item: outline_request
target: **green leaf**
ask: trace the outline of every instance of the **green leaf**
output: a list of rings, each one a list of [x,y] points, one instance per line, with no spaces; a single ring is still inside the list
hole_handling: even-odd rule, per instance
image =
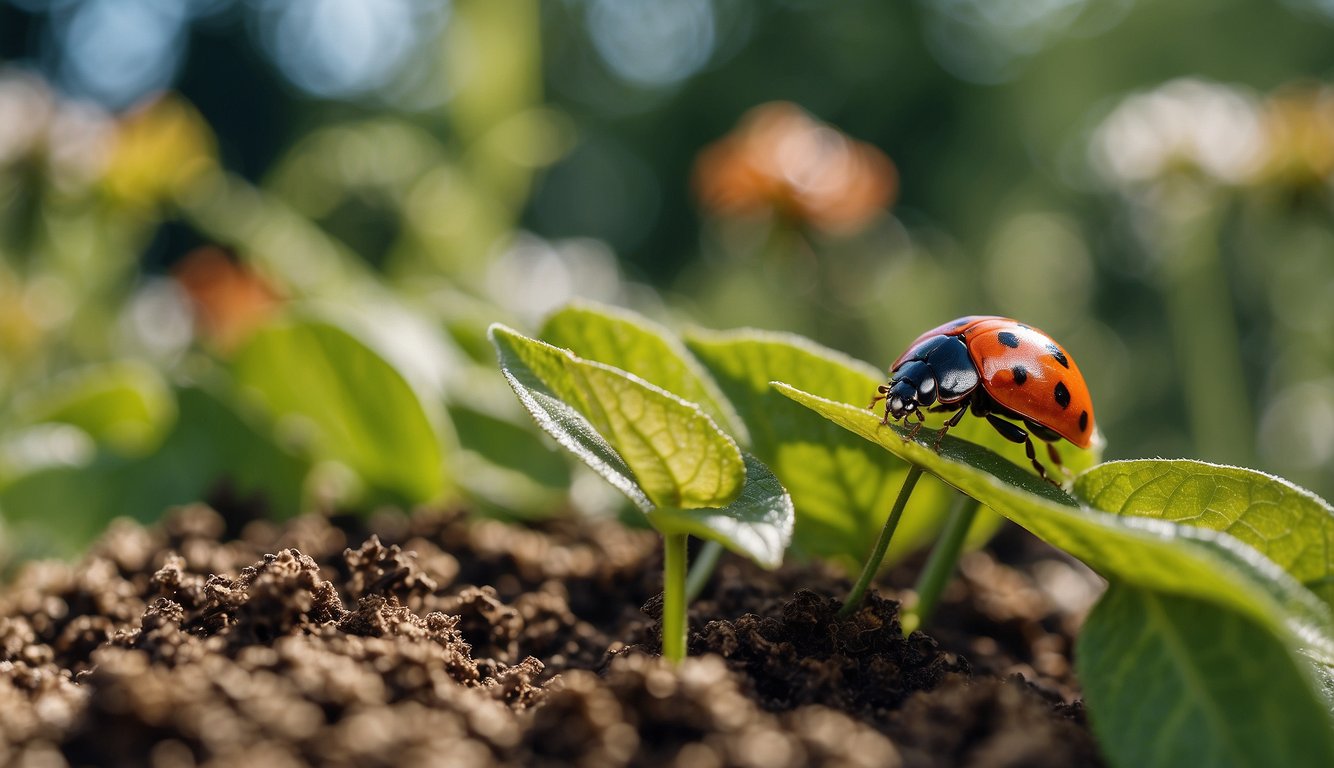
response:
[[[907,472],[908,464],[777,393],[768,383],[777,378],[838,402],[867,402],[882,378],[874,368],[795,335],[751,330],[716,332],[696,330],[687,335],[686,345],[712,373],[749,428],[752,451],[772,468],[792,496],[797,516],[794,548],[800,555],[844,556],[849,560],[862,561],[873,544]],[[954,493],[936,480],[921,482],[908,505],[887,559],[892,561],[933,540]],[[988,514],[982,535],[989,535],[1000,518]]]
[[[632,375],[606,365],[582,359],[567,351],[527,337],[501,325],[493,325],[489,332],[503,372],[523,404],[544,430],[624,493],[646,513],[654,507],[696,508],[725,506],[741,493],[747,475],[739,447],[699,407]]]
[[[341,462],[358,474],[364,483],[383,497],[408,505],[439,499],[446,489],[442,438],[421,400],[400,371],[362,340],[331,322],[309,319],[269,327],[257,332],[233,361],[238,387],[257,396],[288,435],[295,433],[315,458]]]
[[[1107,758],[1115,767],[1146,768],[1183,766],[1324,768],[1334,764],[1334,733],[1325,704],[1314,690],[1300,660],[1261,624],[1212,603],[1114,583],[1090,614],[1080,634],[1076,657],[1092,726]]]
[[[25,556],[78,553],[116,516],[127,516],[143,521],[157,520],[168,507],[202,500],[224,488],[232,499],[260,505],[270,516],[289,517],[301,511],[303,484],[311,465],[275,444],[271,436],[256,429],[213,393],[189,386],[176,392],[180,417],[158,450],[149,456],[128,458],[104,452],[74,466],[52,466],[26,474],[0,487],[0,512]]]
[[[1140,518],[1116,516],[1078,507],[1074,498],[981,446],[947,436],[937,453],[926,440],[905,441],[907,433],[896,425],[883,426],[875,416],[864,409],[824,399],[776,382],[779,391],[845,428],[920,466],[1049,542],[1082,560],[1105,578],[1162,592],[1207,600],[1254,618],[1279,636],[1301,646],[1314,660],[1334,661],[1334,626],[1329,607],[1269,560],[1227,534]]]
[[[1257,471],[1186,460],[1138,460],[1103,463],[1078,477],[1073,492],[1091,507],[1114,514],[1147,517],[1226,532],[1261,552],[1330,604],[1334,604],[1334,510],[1323,499],[1280,478]]]
[[[458,435],[461,450],[453,456],[454,472],[461,487],[466,490],[471,501],[484,507],[487,513],[501,516],[546,517],[565,503],[572,479],[571,466],[566,456],[552,451],[526,418],[522,425],[488,412],[453,402],[449,407],[450,419]]]
[[[42,388],[40,393],[19,400],[15,406],[16,422],[30,424],[57,422],[78,427],[96,442],[120,454],[130,456],[147,454],[159,445],[176,419],[176,405],[169,385],[158,371],[145,363],[127,360],[86,366],[63,374]]]
[[[793,501],[773,474],[758,458],[744,453],[747,476],[744,488],[735,501],[723,508],[682,509],[662,507],[649,514],[650,523],[662,533],[686,533],[700,538],[720,541],[729,548],[749,556],[761,566],[772,569],[781,565],[784,553],[792,537],[794,521]]]
[[[724,430],[746,442],[745,427],[716,385],[673,333],[646,318],[626,310],[587,302],[576,302],[561,309],[547,319],[539,335],[544,340],[556,346],[567,348],[584,359],[598,362],[629,372],[685,400],[696,404]]]

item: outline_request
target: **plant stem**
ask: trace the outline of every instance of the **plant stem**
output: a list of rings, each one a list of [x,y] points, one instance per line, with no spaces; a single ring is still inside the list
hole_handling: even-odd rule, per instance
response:
[[[694,561],[690,566],[686,582],[685,598],[687,605],[696,599],[712,575],[723,550],[722,544],[714,539],[705,542],[698,552]]]
[[[1253,425],[1250,400],[1244,384],[1246,377],[1240,353],[1242,345],[1218,239],[1224,213],[1221,201],[1202,201],[1203,211],[1167,213],[1164,260],[1161,269],[1166,295],[1166,308],[1183,384],[1188,394],[1185,400],[1195,452],[1213,460],[1246,465],[1252,456],[1251,431]]]
[[[686,568],[688,534],[664,534],[664,597],[662,621],[662,648],[664,657],[675,663],[679,663],[685,658],[687,634]]]
[[[910,466],[901,488],[873,551],[868,559],[858,580],[849,595],[845,604],[838,614],[838,618],[845,618],[853,613],[861,603],[870,584],[879,569],[907,502],[922,472],[922,468],[914,464]]]
[[[928,621],[943,590],[954,570],[968,533],[980,507],[978,501],[959,493],[950,512],[944,528],[931,553],[916,586],[917,601],[915,606],[903,615],[901,623],[905,636],[923,625]]]

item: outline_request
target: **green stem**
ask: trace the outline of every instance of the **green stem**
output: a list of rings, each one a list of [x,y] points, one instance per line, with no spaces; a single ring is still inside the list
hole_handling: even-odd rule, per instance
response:
[[[722,544],[714,539],[705,542],[698,552],[694,561],[690,566],[686,582],[685,599],[688,604],[696,599],[712,575],[723,550]]]
[[[878,571],[907,502],[922,472],[922,468],[914,464],[910,466],[909,470],[873,551],[866,563],[858,580],[849,595],[845,604],[838,614],[838,618],[845,618],[851,615],[860,605],[871,582]]]
[[[1253,426],[1240,351],[1242,345],[1218,240],[1223,212],[1221,201],[1208,201],[1205,210],[1169,218],[1166,257],[1162,267],[1169,323],[1178,358],[1179,371],[1187,396],[1185,402],[1196,453],[1211,459],[1245,465],[1251,458],[1250,430]]]
[[[965,540],[980,507],[980,503],[961,493],[956,499],[940,537],[937,541],[919,578],[916,589],[917,601],[915,606],[904,614],[901,623],[905,636],[923,625],[929,620],[941,593],[952,575],[963,547]]]
[[[662,622],[662,642],[663,656],[676,664],[681,662],[686,654],[687,627],[686,596],[687,546],[688,534],[666,534],[664,538],[664,598]]]

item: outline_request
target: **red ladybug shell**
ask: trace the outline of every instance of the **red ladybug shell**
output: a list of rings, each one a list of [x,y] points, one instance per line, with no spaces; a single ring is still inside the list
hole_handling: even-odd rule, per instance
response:
[[[918,344],[937,335],[961,336],[987,393],[1001,405],[1032,421],[1050,429],[1081,448],[1090,447],[1095,429],[1092,401],[1086,384],[1076,364],[1063,348],[1043,332],[1008,318],[993,316],[967,316],[947,323],[923,334],[896,360],[891,370],[898,368]]]

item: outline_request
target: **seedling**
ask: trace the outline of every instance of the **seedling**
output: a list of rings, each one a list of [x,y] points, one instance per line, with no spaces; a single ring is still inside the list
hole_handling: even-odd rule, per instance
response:
[[[547,431],[629,495],[666,537],[664,652],[678,658],[684,647],[684,597],[684,531],[737,548],[737,538],[761,539],[776,527],[738,522],[729,511],[744,509],[750,488],[768,486],[796,509],[795,551],[845,559],[858,554],[887,507],[897,535],[876,548],[904,551],[940,537],[918,586],[919,604],[903,618],[906,629],[923,623],[962,548],[991,534],[997,512],[1088,564],[1109,582],[1108,593],[1088,617],[1075,657],[1094,729],[1111,764],[1173,766],[1199,764],[1324,766],[1334,763],[1334,731],[1327,680],[1334,680],[1334,549],[1334,512],[1326,502],[1279,479],[1256,472],[1185,461],[1096,462],[1098,444],[1085,451],[1065,441],[1052,445],[1075,480],[1065,490],[1029,472],[1026,445],[1007,442],[984,419],[965,419],[940,439],[909,440],[909,430],[865,409],[865,396],[883,380],[874,368],[792,336],[759,332],[691,333],[686,344],[719,387],[707,390],[715,420],[690,407],[679,414],[697,426],[667,432],[702,438],[673,447],[672,461],[722,466],[724,454],[713,442],[719,421],[738,416],[756,459],[742,453],[746,488],[736,500],[712,497],[713,507],[689,508],[656,484],[671,473],[650,471],[667,457],[639,454],[634,432],[618,431],[626,424],[666,423],[685,400],[659,387],[698,387],[689,376],[670,383],[684,368],[651,369],[659,353],[636,356],[633,328],[608,335],[605,325],[588,338],[557,335],[570,344],[595,350],[592,335],[604,334],[600,352],[640,369],[633,375],[495,327],[491,335],[515,392]],[[595,313],[562,316],[567,328],[600,323]],[[777,537],[757,562],[776,563],[787,539]],[[1154,739],[1144,739],[1144,722],[1155,723]]]
[[[663,654],[678,662],[686,652],[686,555],[688,535],[713,540],[769,569],[778,566],[791,539],[794,513],[791,500],[772,473],[756,458],[742,453],[733,439],[696,405],[621,369],[577,357],[574,353],[522,335],[504,326],[494,325],[488,330],[503,372],[518,397],[540,427],[629,498],[664,539]]]

